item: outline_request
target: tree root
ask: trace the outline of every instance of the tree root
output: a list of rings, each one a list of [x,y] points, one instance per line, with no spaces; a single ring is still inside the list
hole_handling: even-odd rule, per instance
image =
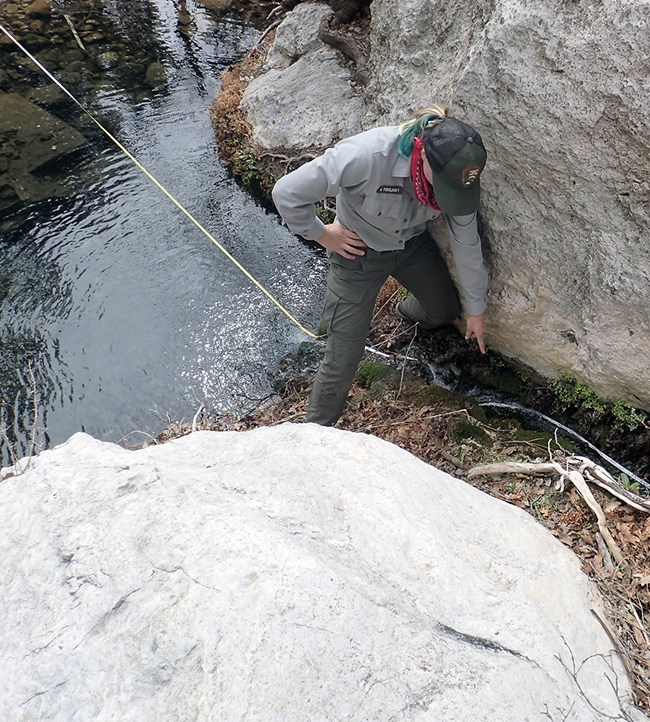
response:
[[[528,475],[555,473],[560,476],[556,484],[556,490],[563,491],[565,479],[570,481],[596,516],[599,531],[616,564],[621,564],[624,559],[623,554],[610,533],[605,515],[588,486],[587,482],[593,483],[620,499],[630,506],[638,510],[650,513],[650,502],[619,485],[607,471],[585,457],[572,455],[564,460],[564,466],[556,460],[537,463],[519,463],[511,462],[492,464],[475,467],[467,472],[467,478],[486,475],[496,475],[506,473],[516,473]]]

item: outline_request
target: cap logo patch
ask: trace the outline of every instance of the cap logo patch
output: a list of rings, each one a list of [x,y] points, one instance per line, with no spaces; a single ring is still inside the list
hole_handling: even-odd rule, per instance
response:
[[[477,165],[473,165],[465,168],[462,170],[461,179],[463,185],[467,187],[471,185],[478,180],[481,172],[481,167]]]

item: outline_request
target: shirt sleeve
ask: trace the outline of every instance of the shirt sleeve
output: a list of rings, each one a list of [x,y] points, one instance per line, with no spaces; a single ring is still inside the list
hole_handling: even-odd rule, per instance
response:
[[[470,315],[480,315],[485,311],[488,281],[488,277],[483,258],[480,238],[477,223],[477,213],[468,215],[456,216],[445,215],[445,221],[449,232],[451,247],[463,298],[463,305],[466,312]]]
[[[292,232],[309,240],[316,240],[324,234],[324,223],[316,216],[315,203],[329,197],[336,196],[340,188],[349,188],[363,183],[369,176],[372,153],[357,143],[354,137],[343,140],[320,156],[281,178],[275,185],[272,192],[273,201],[283,220]]]

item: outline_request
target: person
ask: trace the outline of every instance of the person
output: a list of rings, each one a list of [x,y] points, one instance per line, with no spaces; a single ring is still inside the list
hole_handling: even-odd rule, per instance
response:
[[[396,306],[397,315],[428,330],[453,322],[460,314],[460,304],[451,277],[434,240],[426,231],[427,222],[442,214],[448,229],[466,320],[466,338],[475,338],[481,352],[485,352],[484,336],[487,277],[477,225],[481,174],[488,156],[478,131],[434,105],[401,125],[379,127],[342,140],[318,157],[279,179],[271,193],[277,209],[290,231],[325,247],[330,262],[323,318],[328,330],[325,353],[315,379],[306,414],[307,421],[327,426],[334,424],[342,413],[353,378],[364,351],[377,293],[387,278],[391,275],[411,293]],[[326,225],[316,215],[315,202],[336,195],[336,220]]]

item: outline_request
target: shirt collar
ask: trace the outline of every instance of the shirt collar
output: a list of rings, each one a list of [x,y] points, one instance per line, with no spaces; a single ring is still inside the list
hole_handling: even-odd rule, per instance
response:
[[[405,178],[410,177],[411,173],[410,168],[410,159],[403,156],[400,153],[393,167],[392,174],[394,177],[398,177]]]

